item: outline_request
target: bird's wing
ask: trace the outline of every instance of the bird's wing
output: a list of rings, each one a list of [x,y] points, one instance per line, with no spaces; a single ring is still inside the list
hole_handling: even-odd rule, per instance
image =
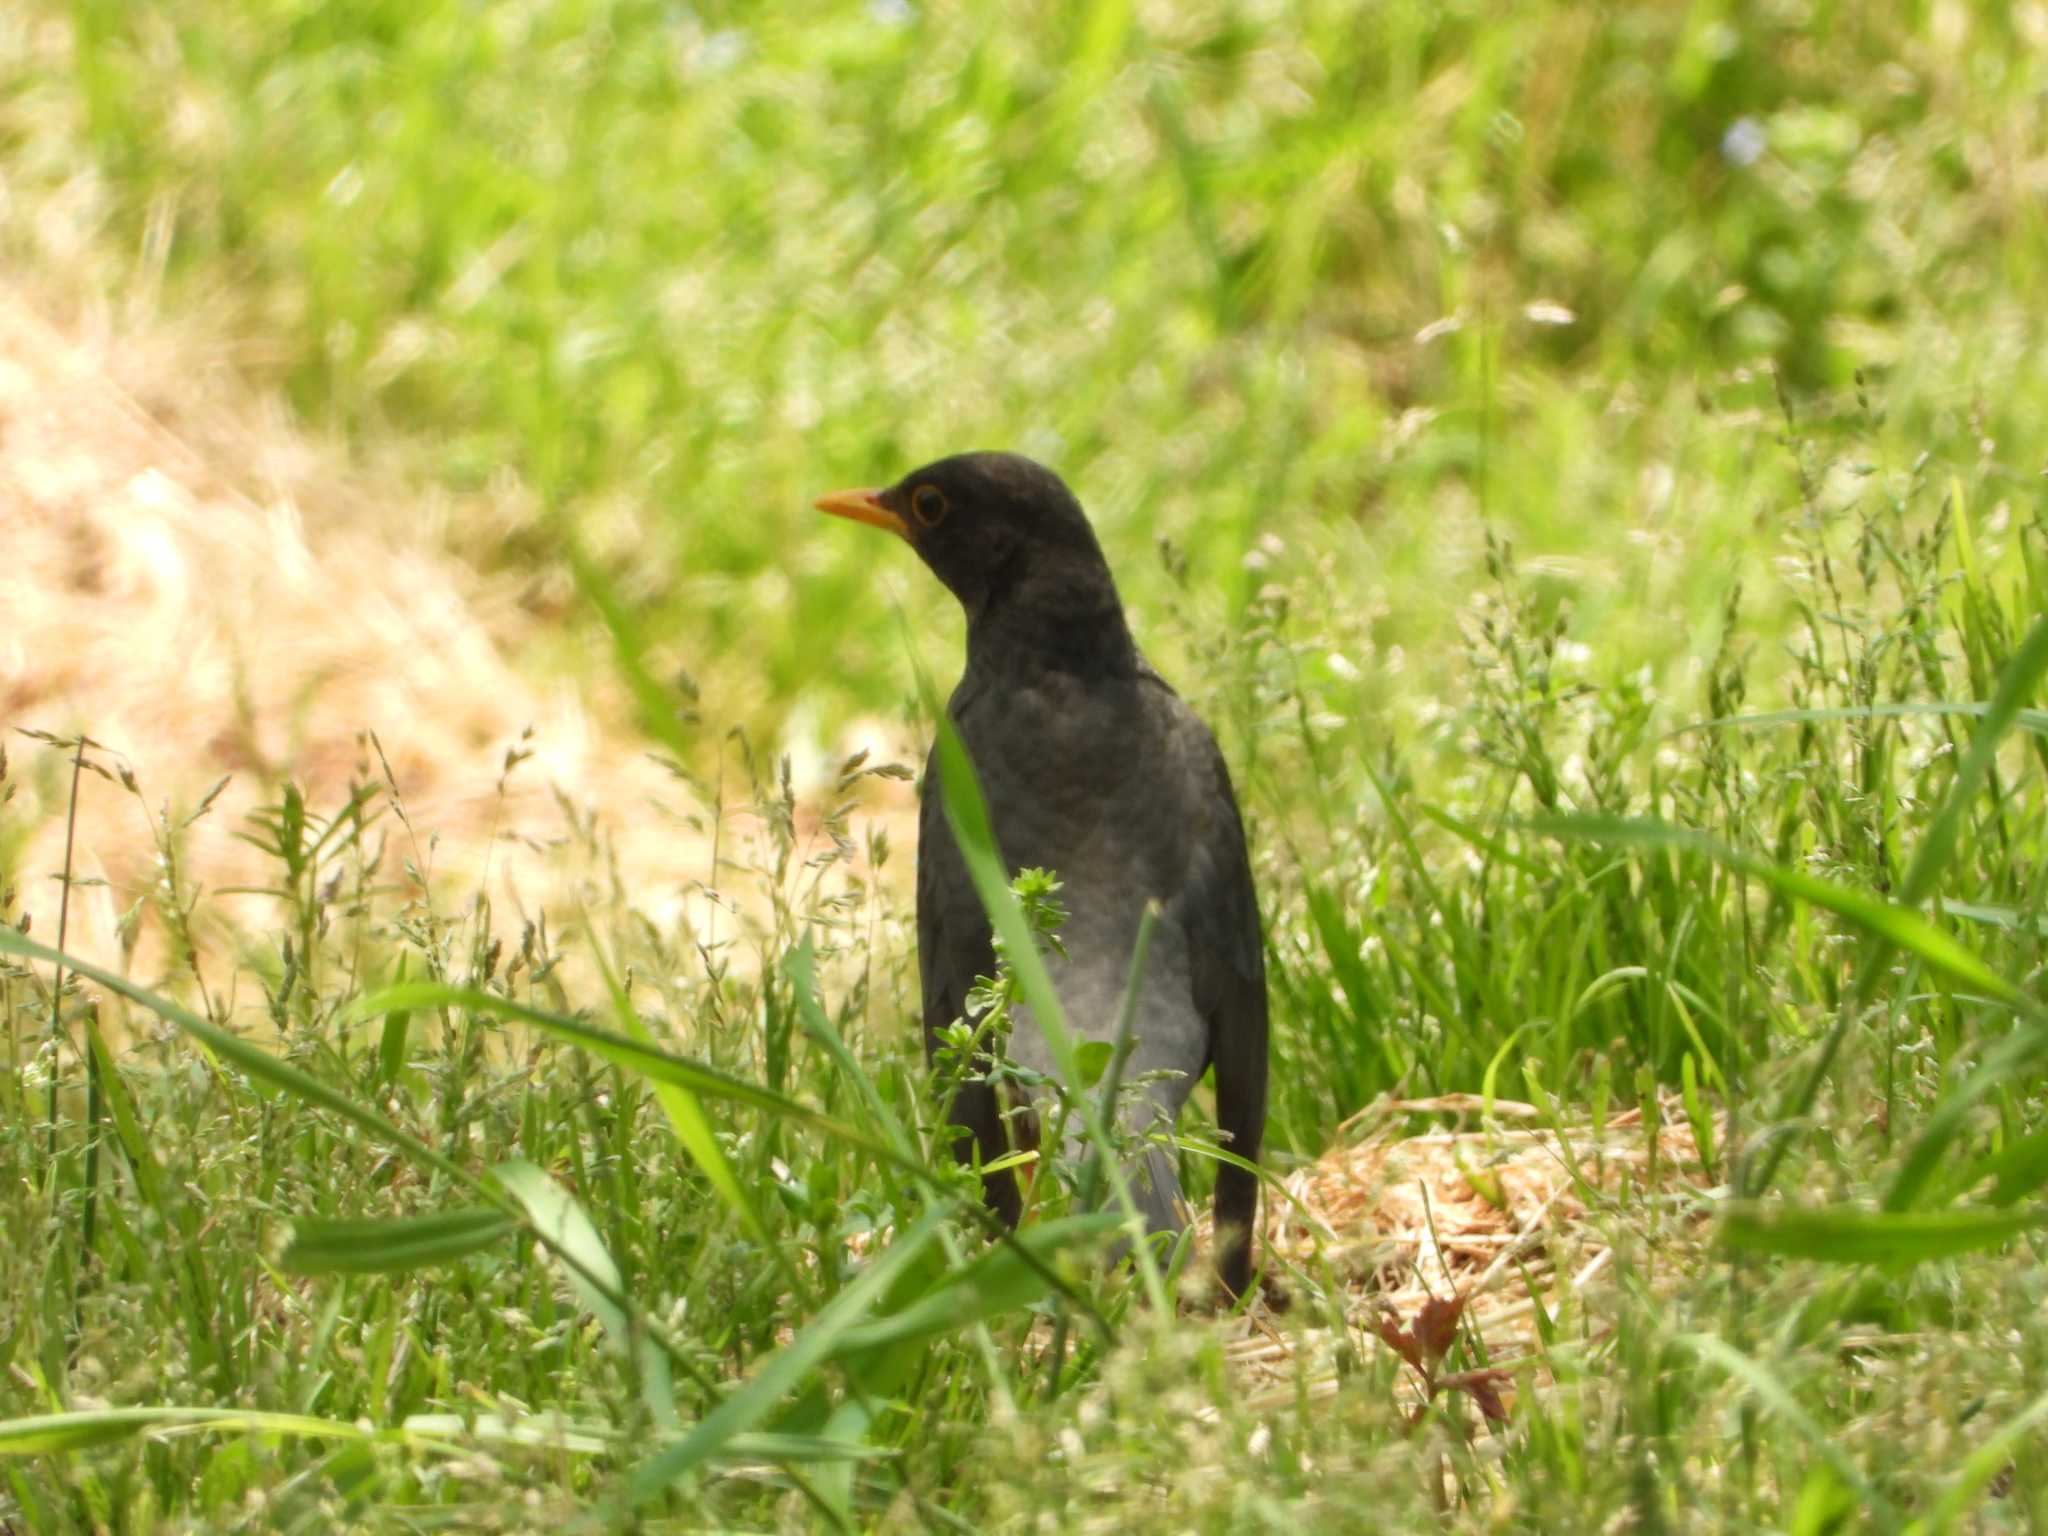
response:
[[[993,974],[994,960],[989,926],[943,810],[936,746],[928,757],[920,792],[920,821],[917,863],[917,931],[926,1047],[928,1056],[936,1033],[964,1014],[968,994],[978,976]]]
[[[1174,909],[1189,943],[1191,988],[1196,1006],[1212,1026],[1211,1059],[1219,1059],[1233,1047],[1255,1048],[1263,1061],[1267,1020],[1263,942],[1241,815],[1223,756],[1208,728],[1183,704],[1179,709],[1190,788],[1186,871]]]
[[[1241,817],[1224,759],[1207,727],[1182,704],[1181,734],[1190,781],[1190,830],[1187,871],[1176,908],[1188,942],[1190,985],[1195,1007],[1207,1023],[1214,1077],[1217,1126],[1229,1151],[1251,1162],[1259,1160],[1267,1113],[1269,1020],[1261,929]],[[1251,1282],[1259,1186],[1253,1173],[1226,1164],[1218,1168],[1213,1199],[1218,1271],[1228,1292],[1242,1296]]]
[[[965,1014],[967,998],[977,976],[992,975],[995,967],[990,929],[943,810],[936,746],[928,757],[920,792],[920,826],[917,865],[917,919],[925,1049],[929,1062],[939,1033]],[[954,1155],[963,1162],[993,1162],[1008,1148],[995,1091],[976,1074],[960,1082],[944,1114],[945,1123],[963,1128],[965,1134],[954,1141]],[[1003,1170],[985,1176],[984,1197],[1010,1227],[1018,1222],[1022,1204],[1013,1172]]]

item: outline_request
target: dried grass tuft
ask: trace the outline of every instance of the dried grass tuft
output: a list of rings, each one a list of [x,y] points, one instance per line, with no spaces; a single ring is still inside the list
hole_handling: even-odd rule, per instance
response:
[[[1488,1361],[1508,1365],[1532,1352],[1538,1296],[1548,1313],[1583,1302],[1612,1265],[1603,1211],[1707,1187],[1700,1152],[1678,1096],[1659,1100],[1657,1122],[1646,1127],[1640,1108],[1559,1132],[1498,1122],[1540,1118],[1535,1106],[1495,1100],[1486,1128],[1400,1136],[1401,1125],[1415,1113],[1448,1113],[1474,1118],[1487,1108],[1476,1095],[1377,1103],[1348,1125],[1371,1127],[1361,1139],[1336,1147],[1285,1180],[1286,1199],[1268,1196],[1266,1237],[1273,1255],[1336,1287],[1348,1334],[1378,1335],[1383,1322],[1414,1324],[1430,1303],[1462,1299],[1460,1324],[1483,1340]],[[1279,1328],[1260,1310],[1246,1336],[1228,1347],[1256,1410],[1293,1401],[1304,1366],[1312,1398],[1338,1390],[1339,1330],[1324,1326]],[[1725,1123],[1715,1127],[1716,1143],[1725,1143]]]
[[[20,900],[40,934],[55,936],[67,777],[52,753],[13,734],[18,727],[89,735],[131,766],[142,798],[88,776],[80,814],[70,947],[103,962],[119,957],[118,916],[158,879],[149,817],[189,815],[225,774],[229,785],[188,834],[181,856],[185,888],[217,893],[274,879],[261,854],[235,838],[249,811],[295,780],[315,813],[339,809],[356,777],[384,775],[364,733],[375,732],[418,841],[392,851],[381,876],[399,881],[406,857],[452,889],[480,890],[517,872],[527,902],[559,897],[570,874],[545,855],[570,830],[559,799],[637,834],[613,840],[618,882],[657,918],[675,915],[692,881],[710,879],[707,834],[674,810],[679,786],[649,755],[607,664],[550,682],[536,656],[563,643],[560,605],[537,601],[530,574],[484,575],[450,552],[450,520],[519,518],[514,488],[461,505],[376,479],[207,362],[204,344],[163,322],[53,324],[16,290],[0,296],[0,727],[9,737],[21,792],[9,807]],[[261,896],[208,896],[195,923],[203,944],[264,923]],[[135,969],[149,977],[163,966],[162,935],[146,924]],[[506,754],[517,745],[532,756],[507,775]],[[526,843],[515,860],[501,849],[515,835]]]

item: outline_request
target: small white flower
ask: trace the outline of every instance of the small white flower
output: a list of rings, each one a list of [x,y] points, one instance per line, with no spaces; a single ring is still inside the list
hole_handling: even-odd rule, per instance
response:
[[[1763,124],[1753,117],[1743,116],[1730,125],[1724,134],[1721,145],[1721,151],[1725,160],[1731,164],[1744,167],[1754,164],[1762,155],[1768,146],[1768,134]]]

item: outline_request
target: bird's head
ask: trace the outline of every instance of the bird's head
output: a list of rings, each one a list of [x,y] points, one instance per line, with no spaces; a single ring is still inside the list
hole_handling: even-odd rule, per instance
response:
[[[1028,458],[1004,452],[974,452],[941,459],[913,471],[888,488],[841,491],[821,498],[814,504],[823,511],[886,529],[904,539],[974,617],[1023,583],[1108,584],[1107,569],[1099,546],[1078,501],[1056,474]]]

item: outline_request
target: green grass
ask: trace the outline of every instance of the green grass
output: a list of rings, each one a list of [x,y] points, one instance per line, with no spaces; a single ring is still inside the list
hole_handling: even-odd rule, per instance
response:
[[[705,930],[606,880],[605,832],[581,845],[591,900],[529,927],[458,892],[404,900],[373,858],[399,807],[308,805],[283,784],[265,821],[282,913],[219,977],[67,978],[51,1043],[54,872],[0,867],[31,933],[0,956],[0,1521],[42,1530],[619,1528],[672,1529],[1958,1529],[2045,1529],[2044,1002],[2047,355],[2042,22],[2026,8],[1943,6],[1048,8],[1005,23],[877,5],[793,18],[647,4],[128,6],[37,9],[0,35],[0,127],[11,200],[91,220],[100,264],[71,281],[203,311],[312,423],[491,514],[450,534],[467,558],[542,573],[573,561],[592,608],[527,660],[578,673],[576,633],[614,636],[667,749],[702,770],[729,726],[915,717],[915,656],[942,672],[957,628],[935,583],[806,511],[811,494],[968,445],[1014,445],[1058,463],[1096,514],[1146,643],[1219,726],[1252,818],[1275,1001],[1273,1163],[1284,1172],[1379,1095],[1490,1091],[1574,1124],[1673,1086],[1728,1118],[1706,1169],[1716,1195],[1583,1189],[1615,1283],[1579,1296],[1552,1287],[1504,1425],[1449,1392],[1412,1424],[1396,1357],[1350,1325],[1332,1394],[1270,1405],[1237,1389],[1214,1331],[1169,1323],[1078,1257],[1100,1237],[1062,1196],[1022,1244],[989,1246],[969,1190],[945,1164],[915,1032],[900,849],[875,878],[829,835],[800,839],[788,788],[765,761],[741,795],[763,813],[717,881],[758,915]],[[139,1439],[136,1408],[229,1411],[241,1420]],[[1345,1299],[1302,1272],[1291,1326],[1329,1321]],[[168,859],[143,911],[175,933],[187,902]],[[10,261],[53,259],[34,218],[0,227]],[[67,747],[13,737],[13,773],[54,773]],[[1049,1367],[1035,1322],[1056,1312],[1072,1346]],[[693,724],[672,724],[676,669],[698,687]],[[1488,1364],[1468,1332],[1448,1364]]]

